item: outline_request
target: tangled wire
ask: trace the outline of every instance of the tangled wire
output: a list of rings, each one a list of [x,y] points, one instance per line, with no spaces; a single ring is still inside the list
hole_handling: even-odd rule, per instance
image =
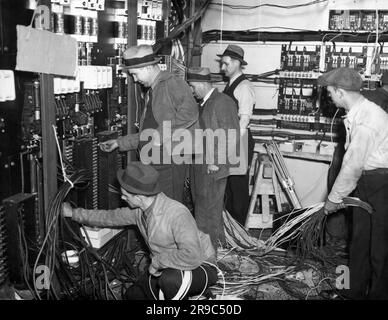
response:
[[[329,250],[323,250],[326,220],[327,216],[323,210],[324,204],[323,202],[307,208],[293,211],[289,214],[285,216],[286,220],[281,226],[265,243],[265,251],[269,252],[285,243],[294,243],[297,257],[302,260],[309,258],[317,259],[324,264],[336,265],[339,261],[339,257]],[[345,206],[357,206],[362,208],[367,212],[371,214],[373,210],[371,206],[357,198],[351,197],[347,197],[343,199]]]
[[[115,300],[119,299],[113,288],[114,283],[124,289],[126,285],[135,282],[141,272],[140,266],[145,257],[144,253],[139,258],[139,247],[130,243],[130,230],[123,230],[99,249],[93,248],[87,232],[83,229],[86,239],[81,235],[79,225],[61,216],[62,205],[72,188],[82,187],[89,182],[85,170],[73,171],[68,181],[64,182],[51,202],[45,221],[45,237],[41,246],[38,251],[32,271],[33,276],[32,291],[35,299],[66,299],[70,300],[81,299]],[[76,261],[70,261],[69,251],[75,255]],[[43,277],[40,275],[43,270]]]

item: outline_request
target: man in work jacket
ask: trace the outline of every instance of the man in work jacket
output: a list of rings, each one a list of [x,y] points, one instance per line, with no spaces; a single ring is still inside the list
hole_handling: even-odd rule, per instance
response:
[[[148,272],[143,276],[131,287],[127,291],[124,298],[129,299],[185,299],[190,296],[203,293],[209,285],[214,285],[217,281],[217,273],[215,263],[215,251],[208,236],[197,229],[196,223],[189,210],[182,204],[163,194],[158,172],[151,166],[145,165],[140,162],[132,162],[124,169],[118,169],[117,177],[121,187],[122,199],[127,202],[129,206],[112,210],[88,210],[81,208],[72,208],[68,202],[63,204],[63,215],[83,224],[99,227],[115,227],[131,225],[137,225],[150,251],[151,262]]]
[[[101,150],[109,152],[117,148],[121,151],[126,151],[136,149],[140,150],[140,161],[147,164],[151,164],[160,173],[160,182],[164,193],[175,200],[182,202],[183,198],[184,183],[186,175],[186,163],[177,163],[171,158],[171,154],[166,153],[165,145],[171,142],[171,138],[174,132],[179,129],[187,129],[191,132],[198,127],[198,107],[187,84],[184,80],[165,71],[161,71],[158,64],[161,58],[154,55],[151,46],[144,45],[130,47],[124,53],[125,69],[133,77],[134,81],[139,83],[148,89],[145,99],[145,108],[140,120],[140,126],[139,133],[129,135],[110,140],[100,144]],[[167,125],[171,126],[171,134],[163,137],[163,128]]]
[[[192,179],[195,217],[198,226],[200,230],[210,235],[214,247],[217,248],[219,243],[225,244],[225,238],[223,220],[223,209],[225,189],[229,174],[230,164],[229,154],[237,148],[237,141],[240,137],[239,122],[236,105],[231,98],[212,87],[210,71],[208,68],[193,68],[188,70],[187,80],[193,91],[194,96],[200,101],[200,113],[199,122],[202,130],[209,133],[214,138],[210,140],[210,136],[205,136],[204,158],[202,164],[196,164],[193,166],[194,172]]]

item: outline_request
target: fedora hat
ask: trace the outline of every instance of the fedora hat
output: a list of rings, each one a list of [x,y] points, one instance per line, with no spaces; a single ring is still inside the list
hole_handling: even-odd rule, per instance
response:
[[[137,46],[132,46],[125,50],[123,54],[124,66],[123,64],[122,69],[130,69],[139,68],[158,63],[161,59],[161,57],[157,57],[153,51],[152,46],[148,45],[141,45]]]
[[[119,169],[117,172],[117,178],[122,188],[129,192],[134,194],[147,195],[154,195],[161,192],[160,184],[158,180],[159,174],[152,166],[146,165],[138,161],[129,163],[125,169]]]
[[[222,58],[224,56],[229,56],[230,58],[239,60],[241,63],[241,65],[247,65],[247,63],[244,59],[244,51],[240,46],[234,45],[228,45],[223,54],[216,55]]]
[[[197,68],[189,68],[187,72],[186,79],[189,82],[213,82],[216,80],[211,76],[210,69],[206,67],[199,67]]]

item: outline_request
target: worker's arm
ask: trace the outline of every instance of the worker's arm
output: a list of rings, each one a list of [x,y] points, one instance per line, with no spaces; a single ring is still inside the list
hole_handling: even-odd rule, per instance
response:
[[[129,134],[125,136],[121,137],[118,138],[117,141],[118,146],[120,151],[126,151],[133,150],[137,148],[139,144],[139,133],[132,133],[134,134]]]
[[[102,227],[124,226],[127,225],[136,224],[136,216],[139,209],[133,210],[129,208],[120,208],[112,210],[89,210],[81,208],[72,208],[68,203],[64,203],[63,208],[63,213],[65,217],[71,217],[74,221],[91,226]]]
[[[139,143],[139,136],[138,132],[133,134],[129,134],[125,136],[117,138],[118,139],[113,139],[100,143],[100,147],[102,151],[109,152],[114,151],[117,147],[121,151],[127,151],[132,150],[137,148]]]
[[[244,114],[240,115],[239,125],[240,127],[240,133],[241,135],[245,134],[246,130],[247,130],[250,120],[250,116],[246,114]]]
[[[234,92],[234,96],[235,96],[238,102],[238,115],[240,118],[240,127],[241,131],[240,134],[242,135],[245,133],[250,121],[251,115],[252,117],[254,107],[256,103],[256,98],[254,90],[251,84],[247,81],[243,81],[243,82],[239,84],[236,88]]]
[[[183,212],[176,214],[172,220],[171,218],[171,230],[177,249],[167,251],[153,256],[151,265],[153,270],[159,270],[168,268],[172,268],[182,270],[192,270],[198,267],[202,264],[204,256],[200,241],[197,227],[195,221],[187,210],[181,208],[177,208]]]
[[[328,197],[329,200],[334,203],[338,203],[342,202],[343,197],[348,196],[355,188],[365,166],[365,164],[371,153],[374,150],[375,146],[376,137],[378,134],[374,128],[367,127],[364,125],[358,125],[354,130],[355,134],[351,137],[351,141],[347,150],[344,156],[343,162],[339,173]]]

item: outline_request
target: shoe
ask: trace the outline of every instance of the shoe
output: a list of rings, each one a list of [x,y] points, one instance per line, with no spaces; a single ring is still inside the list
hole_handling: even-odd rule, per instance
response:
[[[324,290],[320,291],[320,296],[325,299],[328,300],[347,300],[339,291],[341,290],[336,290],[332,289],[330,290]]]

